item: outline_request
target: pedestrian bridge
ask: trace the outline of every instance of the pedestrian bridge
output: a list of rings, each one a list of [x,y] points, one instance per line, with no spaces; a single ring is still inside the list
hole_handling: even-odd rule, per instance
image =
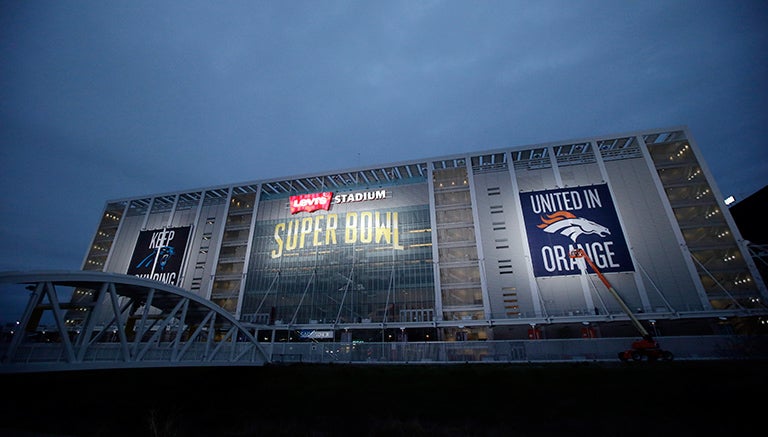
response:
[[[214,366],[262,366],[269,363],[406,364],[425,363],[512,363],[601,361],[618,362],[617,352],[624,350],[637,338],[589,338],[536,340],[392,342],[271,342],[263,338],[260,343],[253,332],[274,327],[242,324],[230,314],[211,302],[180,288],[132,276],[99,272],[74,271],[70,272],[0,272],[0,299],[8,292],[23,298],[16,304],[24,311],[10,331],[6,329],[0,338],[0,373],[43,372],[70,370],[159,367]],[[675,360],[736,359],[768,359],[768,336],[721,335],[656,337],[664,348],[673,352]]]
[[[131,367],[262,365],[269,361],[268,355],[254,336],[229,313],[207,300],[180,288],[155,281],[127,275],[84,271],[42,272],[0,272],[0,284],[5,292],[18,292],[14,286],[29,293],[22,316],[0,342],[0,372],[47,371]]]

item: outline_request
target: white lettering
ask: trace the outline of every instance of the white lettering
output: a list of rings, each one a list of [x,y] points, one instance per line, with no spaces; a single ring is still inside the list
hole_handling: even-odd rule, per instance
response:
[[[146,274],[139,274],[134,276],[142,278],[155,280],[163,283],[172,285],[176,285],[176,273],[156,273],[152,274],[148,273]]]
[[[297,199],[293,201],[293,207],[303,207],[308,206],[323,205],[327,203],[327,199],[324,197],[314,197],[316,198],[309,199],[305,198],[301,199]]]
[[[538,214],[549,213],[553,213],[559,211],[575,211],[583,208],[583,203],[579,192],[575,191],[559,192],[539,194],[535,194],[530,196],[531,205],[532,211]]]
[[[611,249],[614,243],[610,241],[600,241],[591,243],[584,245],[570,245],[566,248],[558,245],[550,246],[543,246],[541,249],[541,257],[543,264],[545,270],[549,272],[574,272],[578,270],[578,265],[575,258],[570,258],[569,253],[578,248],[584,249],[598,268],[602,269],[622,267],[614,261],[615,252]]]
[[[386,198],[386,190],[378,190],[376,191],[371,191],[350,193],[346,194],[342,193],[337,193],[334,197],[334,203],[339,204],[372,200],[381,200]]]
[[[164,247],[170,244],[170,241],[174,239],[175,235],[175,231],[171,230],[161,230],[163,231],[153,232],[150,243],[148,248],[153,248]]]
[[[583,190],[583,197],[579,191],[556,192],[533,194],[529,196],[531,209],[534,213],[539,214],[552,213],[560,211],[576,211],[582,209],[586,206],[588,208],[598,208],[603,206],[597,190]]]

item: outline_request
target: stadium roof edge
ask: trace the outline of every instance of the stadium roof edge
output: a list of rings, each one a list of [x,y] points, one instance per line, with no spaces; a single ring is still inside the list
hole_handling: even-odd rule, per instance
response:
[[[523,145],[515,145],[447,155],[434,156],[388,163],[382,163],[375,165],[361,166],[335,170],[331,169],[310,173],[270,178],[227,183],[158,193],[143,194],[127,197],[115,198],[106,200],[105,204],[128,201],[140,198],[150,198],[175,195],[184,193],[208,191],[220,189],[228,189],[232,187],[262,184],[325,176],[331,173],[346,173],[409,165],[416,165],[436,161],[458,159],[464,158],[470,155],[481,155],[499,153],[514,150],[524,150],[535,147],[544,147],[594,141],[602,139],[636,136],[653,133],[684,130],[688,132],[688,126],[683,124],[671,126],[638,130],[618,133],[609,133],[587,137],[541,142],[530,143]]]

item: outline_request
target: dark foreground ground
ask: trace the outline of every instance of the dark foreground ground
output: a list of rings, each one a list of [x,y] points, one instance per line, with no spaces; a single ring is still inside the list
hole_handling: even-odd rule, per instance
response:
[[[764,435],[766,428],[767,369],[765,361],[679,361],[654,363],[508,364],[399,365],[395,366],[290,365],[255,368],[171,368],[0,375],[0,436],[490,436],[723,436]]]

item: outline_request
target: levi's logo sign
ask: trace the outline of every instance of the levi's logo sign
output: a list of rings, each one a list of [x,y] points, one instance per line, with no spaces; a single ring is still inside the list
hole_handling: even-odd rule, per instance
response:
[[[302,211],[311,212],[322,209],[324,210],[328,210],[330,206],[333,193],[331,192],[321,192],[323,193],[301,194],[303,195],[290,196],[290,210],[292,215]]]

